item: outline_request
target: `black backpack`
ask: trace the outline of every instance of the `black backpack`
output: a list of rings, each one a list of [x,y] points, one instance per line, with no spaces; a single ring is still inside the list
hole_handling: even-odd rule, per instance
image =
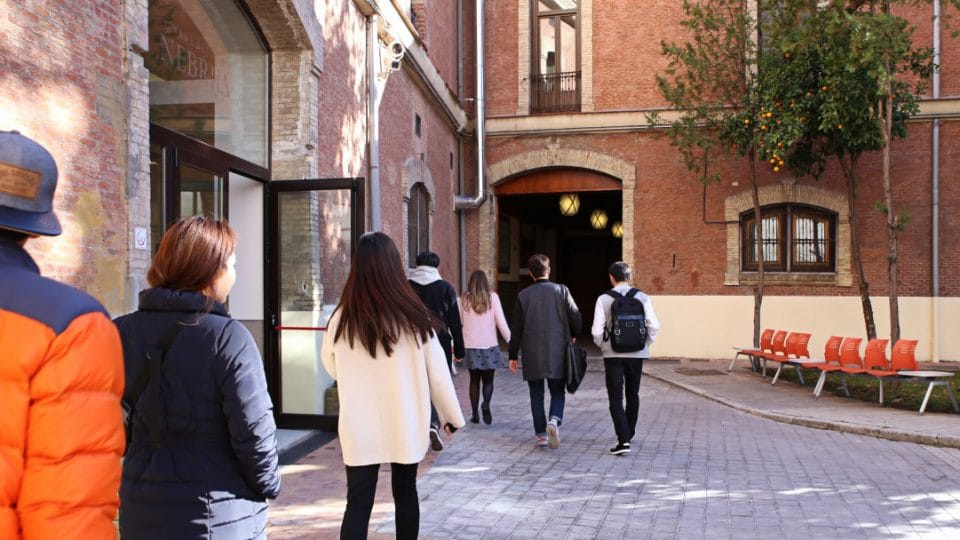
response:
[[[613,289],[604,293],[614,298],[610,311],[611,315],[610,328],[608,332],[608,338],[614,352],[636,352],[641,350],[646,346],[647,336],[647,328],[645,322],[645,311],[641,300],[635,297],[639,289],[631,288],[625,296]]]

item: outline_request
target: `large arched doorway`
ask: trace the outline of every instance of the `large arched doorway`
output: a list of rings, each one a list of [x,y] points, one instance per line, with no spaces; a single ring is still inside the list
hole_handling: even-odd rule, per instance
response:
[[[531,283],[526,267],[529,256],[535,253],[544,253],[550,257],[552,264],[551,279],[568,286],[584,317],[584,333],[589,333],[596,297],[609,288],[607,269],[612,262],[622,259],[622,197],[621,182],[607,175],[577,168],[558,168],[528,172],[496,185],[494,192],[498,200],[496,269],[498,289],[510,317],[515,298],[521,289]]]

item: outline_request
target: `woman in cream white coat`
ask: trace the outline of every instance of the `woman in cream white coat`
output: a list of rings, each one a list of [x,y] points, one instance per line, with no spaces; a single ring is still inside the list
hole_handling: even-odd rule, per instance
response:
[[[399,253],[393,241],[384,233],[369,233],[362,236],[340,302],[329,322],[322,346],[322,360],[325,368],[337,382],[339,399],[339,434],[347,477],[347,504],[341,529],[341,538],[366,538],[380,463],[390,463],[392,487],[396,511],[397,537],[415,539],[419,530],[419,505],[416,483],[417,466],[427,452],[431,400],[447,432],[451,433],[465,424],[441,346],[436,336],[436,321],[407,282]]]

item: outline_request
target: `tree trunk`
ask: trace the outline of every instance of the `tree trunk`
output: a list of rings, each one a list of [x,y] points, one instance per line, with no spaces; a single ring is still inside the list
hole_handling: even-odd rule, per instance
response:
[[[756,236],[758,267],[758,277],[757,284],[754,290],[754,333],[753,340],[755,348],[760,346],[761,323],[761,309],[763,298],[764,272],[763,235],[761,209],[756,174],[756,151],[752,148],[748,151],[749,167],[749,172],[751,183],[754,208],[754,221],[756,228]],[[755,371],[758,366],[754,365]]]
[[[847,180],[849,224],[850,228],[852,261],[856,271],[867,337],[871,339],[876,338],[876,327],[869,290],[869,282],[867,281],[862,259],[860,247],[858,216],[856,209],[856,189],[857,185],[856,172],[856,164],[859,156],[851,156],[849,165],[841,155],[839,160],[844,176]]]
[[[894,209],[890,173],[890,148],[892,129],[893,99],[891,84],[888,77],[886,86],[887,94],[883,104],[884,110],[882,168],[885,207],[888,238],[888,268],[889,290],[890,326],[890,342],[891,346],[899,340],[900,336],[898,297],[898,240],[899,218]]]

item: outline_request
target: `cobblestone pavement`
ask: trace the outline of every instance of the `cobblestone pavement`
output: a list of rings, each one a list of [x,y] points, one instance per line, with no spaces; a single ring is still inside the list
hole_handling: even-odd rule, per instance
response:
[[[602,364],[593,361],[580,392],[568,397],[559,450],[535,448],[526,384],[505,370],[497,373],[492,426],[470,424],[451,439],[446,450],[420,467],[421,538],[605,538],[940,538],[960,535],[960,451],[781,423],[739,411],[645,376],[642,386],[640,420],[632,454],[616,457],[606,451],[615,442],[603,384]],[[345,492],[339,449],[333,442],[284,470],[284,494],[271,508],[270,538],[336,538]],[[394,530],[388,475],[383,472],[371,527],[371,538],[390,538]],[[466,373],[454,379],[466,407]]]

